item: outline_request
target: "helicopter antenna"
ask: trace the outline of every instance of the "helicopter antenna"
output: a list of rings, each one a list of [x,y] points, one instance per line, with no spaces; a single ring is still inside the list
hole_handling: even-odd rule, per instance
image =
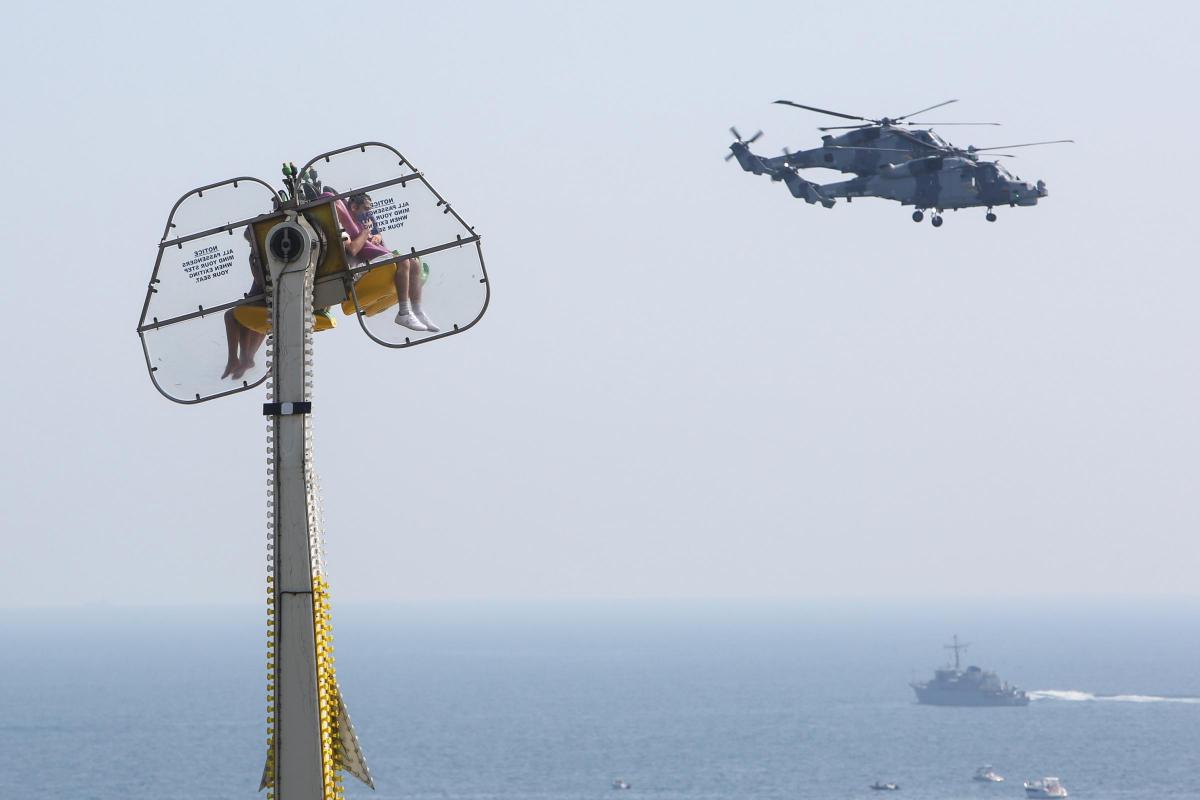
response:
[[[959,643],[957,635],[956,633],[953,637],[953,643],[950,645],[945,645],[943,649],[950,649],[954,650],[955,656],[955,670],[960,671],[960,663],[959,650],[965,650],[971,645],[968,643]]]

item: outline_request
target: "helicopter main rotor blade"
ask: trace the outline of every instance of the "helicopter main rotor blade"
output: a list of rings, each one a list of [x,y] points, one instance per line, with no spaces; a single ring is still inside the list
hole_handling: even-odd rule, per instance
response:
[[[879,148],[869,147],[847,146],[835,146],[825,148],[840,151],[864,151],[885,153],[900,153],[911,154],[912,151],[898,148]]]
[[[743,140],[741,134],[736,128],[731,126],[729,130],[734,137],[736,141],[742,144],[747,145],[751,144],[758,140],[763,134],[762,130],[757,131],[753,136],[746,140]]]
[[[894,118],[894,121],[899,121],[924,112],[953,103],[958,102],[958,99],[951,99],[923,109],[916,111]]]
[[[921,148],[928,150],[940,151],[944,148],[930,142],[925,141],[906,131],[901,128],[892,128],[889,130],[898,136],[911,142]]]
[[[839,130],[847,130],[860,129],[874,126],[876,123],[867,123],[865,124],[846,126],[830,126],[818,127],[818,130],[822,131]]]
[[[973,152],[983,152],[993,150],[1005,149],[1052,144],[1059,143],[1074,143],[1073,139],[1066,139],[1062,140],[1056,140],[1028,143],[999,146],[983,148],[969,148]]]
[[[846,119],[855,120],[860,120],[866,122],[873,122],[875,121],[864,117],[846,114],[805,105],[786,100],[775,100],[774,104],[782,104]]]
[[[911,126],[927,126],[931,127],[938,126],[1000,126],[1002,123],[994,122],[936,122],[914,121],[907,121],[900,124]]]

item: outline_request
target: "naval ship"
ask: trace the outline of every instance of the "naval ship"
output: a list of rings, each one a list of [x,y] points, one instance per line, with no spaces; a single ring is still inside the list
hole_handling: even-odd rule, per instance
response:
[[[1028,706],[1029,698],[1026,692],[1001,681],[994,672],[985,671],[976,666],[968,666],[964,671],[960,666],[960,652],[969,646],[960,642],[955,634],[952,644],[945,647],[954,651],[954,667],[935,670],[934,678],[928,681],[910,683],[916,694],[918,703],[945,706]]]

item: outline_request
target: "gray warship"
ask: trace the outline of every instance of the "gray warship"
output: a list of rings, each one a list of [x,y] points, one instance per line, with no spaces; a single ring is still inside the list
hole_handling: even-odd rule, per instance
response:
[[[960,651],[965,650],[969,644],[960,643],[956,634],[952,644],[945,647],[954,651],[954,666],[935,670],[934,678],[930,681],[909,683],[916,693],[918,703],[943,706],[1027,706],[1030,700],[1026,692],[999,680],[996,674],[971,665],[964,670],[960,666]]]

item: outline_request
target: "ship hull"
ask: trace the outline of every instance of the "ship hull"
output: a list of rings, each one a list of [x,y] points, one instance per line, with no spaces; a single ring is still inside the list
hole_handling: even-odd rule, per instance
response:
[[[991,693],[972,691],[943,690],[919,685],[912,685],[919,704],[943,706],[1002,707],[1021,707],[1029,705],[1029,697],[1023,693]]]

